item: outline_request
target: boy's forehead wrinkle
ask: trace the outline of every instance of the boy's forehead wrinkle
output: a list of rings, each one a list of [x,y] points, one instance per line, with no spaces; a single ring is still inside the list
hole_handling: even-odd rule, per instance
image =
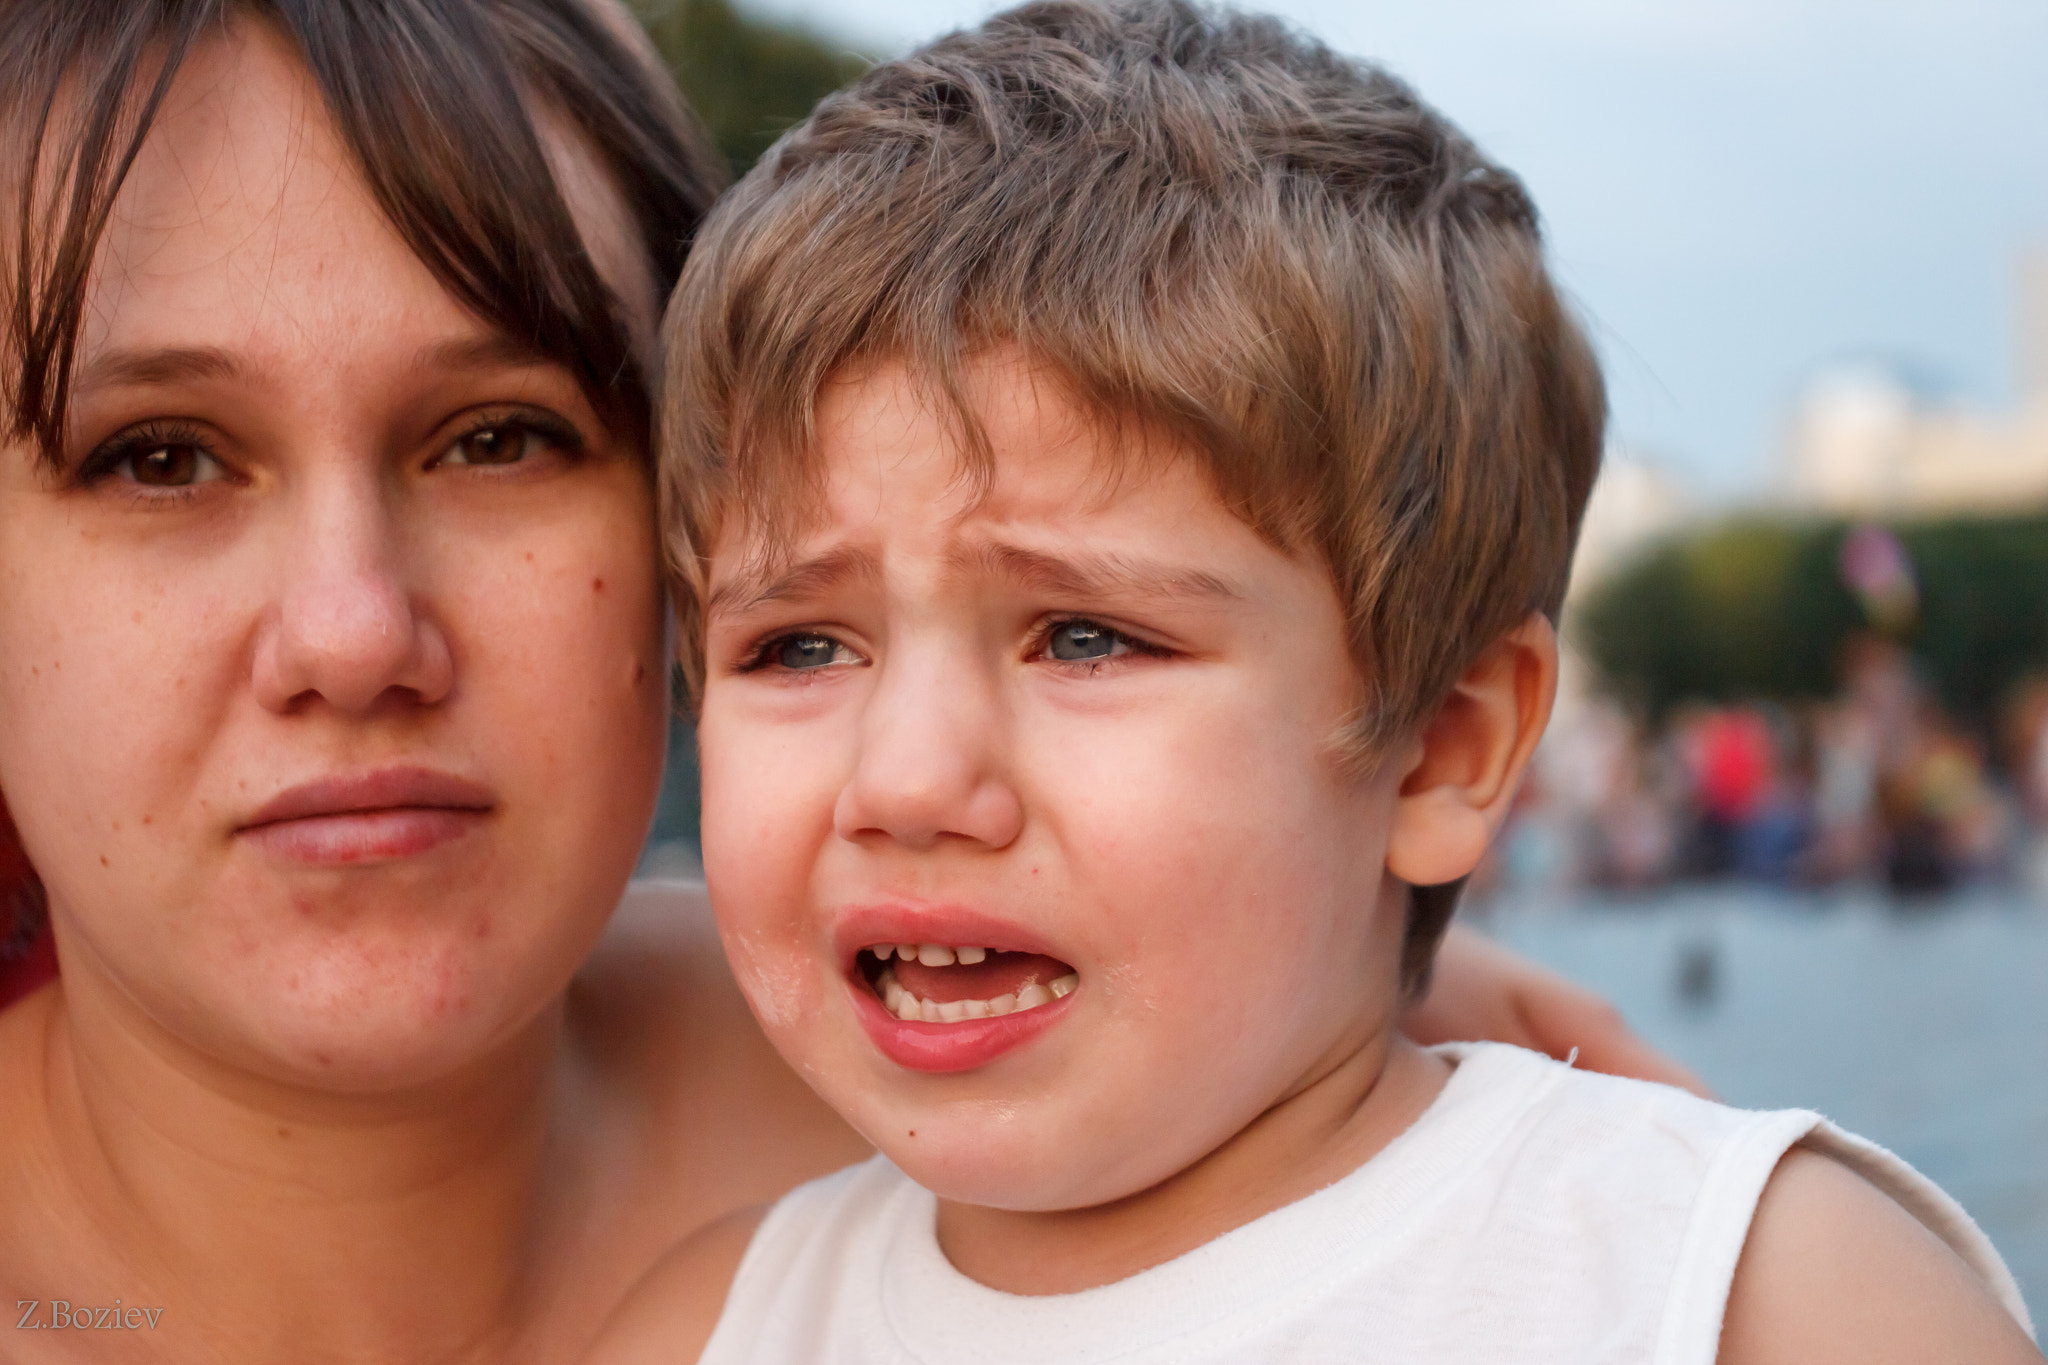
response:
[[[954,551],[949,566],[956,571],[980,569],[1043,590],[1080,596],[1138,595],[1143,597],[1243,601],[1248,594],[1230,581],[1207,570],[1114,554],[1055,554],[996,541]]]
[[[850,579],[872,579],[881,576],[880,557],[866,547],[844,546],[792,562],[757,557],[743,564],[727,582],[712,590],[705,608],[709,616],[740,615],[769,603],[811,596]]]

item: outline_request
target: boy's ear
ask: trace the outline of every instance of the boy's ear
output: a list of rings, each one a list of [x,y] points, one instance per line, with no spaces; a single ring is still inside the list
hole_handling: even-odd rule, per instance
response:
[[[1472,872],[1505,816],[1521,777],[1548,721],[1557,688],[1558,648],[1555,630],[1546,616],[1532,613],[1524,622],[1495,641],[1461,674],[1440,708],[1403,755],[1409,765],[1398,790],[1387,849],[1387,870],[1412,885],[1431,886],[1456,880]]]

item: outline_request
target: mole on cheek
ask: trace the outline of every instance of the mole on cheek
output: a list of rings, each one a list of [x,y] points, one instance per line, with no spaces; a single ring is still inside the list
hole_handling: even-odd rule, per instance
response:
[[[602,593],[605,586],[604,581],[600,576],[592,579],[592,588],[594,593]]]

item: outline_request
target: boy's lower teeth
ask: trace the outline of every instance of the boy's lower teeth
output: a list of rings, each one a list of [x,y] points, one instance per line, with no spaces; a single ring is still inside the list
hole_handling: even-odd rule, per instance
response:
[[[874,988],[889,1011],[901,1020],[944,1023],[1001,1016],[1040,1007],[1068,994],[1078,985],[1078,973],[1068,973],[1046,984],[1031,981],[1015,993],[1006,993],[991,999],[974,999],[943,1002],[921,999],[903,987],[892,970],[885,968],[874,982]]]

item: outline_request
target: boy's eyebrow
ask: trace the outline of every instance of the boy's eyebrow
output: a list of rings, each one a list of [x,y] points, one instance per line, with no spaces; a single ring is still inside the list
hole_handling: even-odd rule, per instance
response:
[[[1045,593],[1078,598],[1137,596],[1157,599],[1190,598],[1231,601],[1243,600],[1247,594],[1224,578],[1204,570],[1117,555],[1054,555],[1013,545],[993,544],[957,551],[950,558],[954,569],[986,571]],[[786,567],[748,567],[711,593],[706,606],[707,616],[741,614],[772,602],[814,595],[853,578],[875,578],[881,575],[880,559],[869,549],[844,547]]]
[[[857,547],[844,547],[792,565],[782,566],[751,566],[741,569],[732,579],[712,592],[706,604],[706,615],[741,614],[771,602],[815,594],[851,578],[871,578],[880,576],[880,560],[872,551]]]
[[[1159,599],[1193,598],[1230,601],[1243,600],[1247,594],[1224,578],[1204,570],[1118,555],[1055,555],[1008,544],[984,545],[959,557],[980,561],[981,566],[1020,584],[1055,595],[1086,598],[1137,596]]]

